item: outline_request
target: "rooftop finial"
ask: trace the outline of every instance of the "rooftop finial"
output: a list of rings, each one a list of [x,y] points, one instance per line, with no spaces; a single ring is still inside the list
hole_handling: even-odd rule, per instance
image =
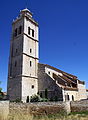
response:
[[[20,11],[20,15],[24,14],[29,16],[32,17],[32,13],[30,11],[30,9],[29,11],[26,7],[26,9],[24,9]]]

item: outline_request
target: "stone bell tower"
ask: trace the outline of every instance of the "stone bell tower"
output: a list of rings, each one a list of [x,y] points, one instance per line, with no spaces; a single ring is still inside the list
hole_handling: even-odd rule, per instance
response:
[[[7,93],[8,95],[10,100],[12,101],[18,99],[19,99],[25,103],[28,95],[29,97],[35,94],[37,94],[38,90],[38,78],[37,74],[38,70],[38,59],[39,61],[38,52],[38,33],[38,24],[32,17],[32,13],[27,9],[23,9],[20,13],[19,17],[14,21],[13,20],[12,27],[12,36],[10,44],[10,49],[9,66],[8,78]]]

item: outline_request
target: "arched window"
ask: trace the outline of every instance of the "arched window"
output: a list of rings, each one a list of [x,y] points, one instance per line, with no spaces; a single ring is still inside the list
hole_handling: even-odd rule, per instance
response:
[[[32,89],[34,89],[34,85],[32,85]]]
[[[29,26],[28,28],[28,33],[30,36],[30,30],[31,30]]]
[[[74,101],[74,96],[72,94],[72,101]]]
[[[32,65],[32,61],[30,61],[30,68]]]
[[[16,27],[14,36],[16,37],[17,35],[17,29]]]
[[[49,76],[50,75],[50,71],[48,71]]]
[[[34,37],[34,30],[32,30],[32,37]]]
[[[22,32],[22,26],[20,26],[19,29],[18,34],[21,34]]]
[[[32,53],[32,49],[30,49],[30,53]]]
[[[18,49],[16,49],[16,54],[18,51]]]
[[[68,94],[67,97],[68,102],[70,99]]]
[[[17,65],[17,61],[15,61],[15,68]]]

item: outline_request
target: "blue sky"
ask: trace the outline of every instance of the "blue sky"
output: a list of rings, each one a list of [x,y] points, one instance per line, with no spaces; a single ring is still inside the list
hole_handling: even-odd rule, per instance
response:
[[[33,14],[35,20],[38,21],[39,25],[39,29],[40,51],[40,62],[48,64],[58,68],[69,73],[76,75],[81,80],[87,81],[86,82],[86,86],[88,89],[88,0],[27,0],[27,6]],[[3,87],[3,91],[6,91],[7,87],[8,64],[10,44],[11,34],[11,26],[13,19],[15,19],[18,15],[20,10],[21,10],[26,7],[26,0],[11,0],[5,1],[7,0],[2,0],[0,3],[0,81],[2,81],[1,87]]]

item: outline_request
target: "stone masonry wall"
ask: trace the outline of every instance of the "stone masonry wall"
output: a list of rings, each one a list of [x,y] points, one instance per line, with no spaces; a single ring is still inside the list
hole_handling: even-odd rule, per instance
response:
[[[67,114],[70,113],[71,109],[70,111],[70,102],[46,102],[30,103],[20,103],[10,102],[9,104],[9,101],[0,101],[0,120],[1,120],[1,118],[7,119],[8,116],[24,115],[30,115],[28,116],[32,115],[36,116],[37,115],[47,115],[51,114],[64,113],[66,114],[67,112]]]
[[[77,112],[84,111],[88,111],[88,100],[85,100],[81,101],[71,102],[46,102],[30,103],[12,103],[14,102],[9,103],[9,101],[0,101],[0,120],[2,115],[4,119],[6,119],[8,115],[13,116],[17,114],[30,115],[30,114],[33,115],[44,115],[55,114],[63,112],[67,113],[67,114],[71,112]]]
[[[16,113],[19,114],[17,113],[22,114],[20,113],[24,114],[28,114],[29,116],[29,114],[34,115],[46,115],[59,113],[64,112],[68,114],[69,112],[70,114],[70,103],[68,102],[51,102],[43,103],[39,102],[41,103],[10,103],[10,115],[15,114],[16,116]]]
[[[83,100],[81,101],[71,102],[71,112],[82,112],[80,111],[84,112],[82,111],[88,111],[88,100]]]
[[[0,118],[6,119],[9,113],[9,101],[0,101]]]
[[[42,94],[42,97],[45,97],[45,89],[49,90],[48,91],[48,96],[47,94],[48,99],[51,99],[49,100],[54,99],[55,99],[56,96],[59,101],[63,101],[63,99],[62,88],[57,85],[55,80],[54,80],[46,73],[45,72],[45,66],[40,64],[38,66],[38,88],[39,94]]]

